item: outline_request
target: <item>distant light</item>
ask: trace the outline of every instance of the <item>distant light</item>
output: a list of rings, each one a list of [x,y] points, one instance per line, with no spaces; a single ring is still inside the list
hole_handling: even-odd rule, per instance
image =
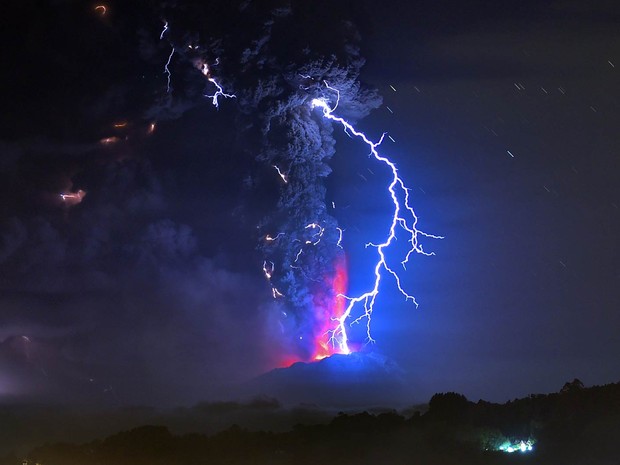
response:
[[[504,452],[509,453],[513,453],[518,451],[524,453],[533,451],[533,444],[532,440],[522,441],[512,443],[507,441],[498,447],[498,450]]]

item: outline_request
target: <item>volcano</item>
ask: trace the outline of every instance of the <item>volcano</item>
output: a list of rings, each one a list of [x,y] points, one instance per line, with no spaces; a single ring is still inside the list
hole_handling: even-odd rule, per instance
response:
[[[312,404],[327,408],[399,407],[411,400],[412,394],[405,380],[405,373],[394,361],[382,354],[372,350],[372,352],[356,352],[348,355],[336,354],[316,362],[298,362],[286,368],[278,368],[268,372],[250,381],[244,388],[249,393],[274,397],[286,404]]]

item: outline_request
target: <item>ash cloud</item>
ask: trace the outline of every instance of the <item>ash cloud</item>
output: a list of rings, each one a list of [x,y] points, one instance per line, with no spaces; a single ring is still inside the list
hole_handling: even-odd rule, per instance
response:
[[[335,263],[343,253],[338,247],[338,223],[326,205],[325,179],[331,172],[329,161],[335,152],[332,126],[310,105],[313,98],[323,98],[335,104],[339,97],[339,114],[353,120],[362,118],[382,103],[378,93],[360,83],[359,76],[364,61],[359,52],[360,34],[349,18],[350,10],[346,1],[331,5],[309,5],[303,2],[270,2],[269,6],[252,2],[216,2],[207,8],[194,4],[185,4],[187,9],[167,8],[162,14],[171,27],[165,35],[179,55],[179,61],[195,65],[205,63],[224,88],[236,94],[236,102],[221,102],[238,108],[237,122],[242,149],[263,166],[248,176],[249,196],[261,189],[275,193],[272,208],[257,219],[259,248],[270,274],[269,280],[274,296],[283,295],[282,326],[286,337],[293,341],[316,339],[315,296],[319,294],[330,300],[334,293],[327,282],[335,273]],[[292,350],[302,359],[310,357],[312,348],[298,342]],[[195,92],[193,85],[182,88],[183,99]],[[327,87],[326,83],[340,94]]]
[[[171,402],[189,402],[216,395],[224,385],[269,368],[271,354],[260,329],[268,319],[263,301],[267,297],[258,279],[250,273],[233,271],[205,255],[193,227],[165,216],[173,213],[158,191],[159,180],[153,178],[140,188],[136,178],[154,176],[146,166],[134,165],[108,167],[109,175],[98,194],[93,193],[88,202],[69,212],[68,217],[38,214],[11,218],[3,224],[1,240],[0,283],[3,320],[0,339],[6,341],[4,363],[0,363],[3,381],[13,388],[3,394],[36,396],[42,399],[104,402],[112,404],[138,403],[167,404]],[[23,335],[31,342],[17,346],[9,342]],[[100,195],[108,190],[117,194],[109,198]],[[28,355],[28,346],[40,347]],[[247,335],[243,338],[234,337],[236,332]]]
[[[194,212],[201,208],[191,197],[173,195],[176,181],[161,160],[144,157],[145,147],[135,147],[129,158],[101,158],[94,164],[87,159],[96,155],[101,148],[57,143],[50,145],[4,143],[7,156],[2,171],[5,216],[0,222],[0,303],[2,319],[0,330],[0,398],[26,398],[49,401],[101,403],[111,405],[143,403],[165,405],[189,403],[221,394],[223,387],[271,367],[278,346],[265,343],[268,320],[267,294],[258,275],[231,268],[226,258],[218,257],[208,244],[217,236],[206,227],[179,213],[179,203],[186,202]],[[56,198],[40,179],[55,183],[71,178],[70,171],[64,169],[76,160],[83,162],[74,182],[90,192],[82,204],[69,208],[41,200],[41,192]],[[48,155],[53,157],[54,172],[37,167],[33,160],[45,160]],[[17,190],[12,187],[25,184],[33,188]],[[216,187],[204,191],[211,196]],[[216,197],[211,203],[222,204]],[[237,332],[246,336],[234,337]]]
[[[336,221],[325,206],[325,183],[334,149],[333,128],[309,106],[313,97],[336,98],[323,82],[341,90],[339,113],[356,120],[380,104],[378,94],[360,84],[359,34],[349,20],[351,1],[325,7],[298,2],[171,2],[155,7],[149,2],[115,3],[105,18],[73,2],[25,2],[15,12],[15,24],[29,24],[36,40],[21,43],[15,33],[7,40],[15,65],[6,75],[14,82],[0,129],[0,246],[0,305],[2,309],[2,386],[12,387],[1,395],[26,395],[55,400],[98,400],[111,403],[187,403],[218,394],[229,383],[248,379],[283,362],[281,354],[293,351],[303,359],[310,349],[293,345],[298,336],[312,333],[311,298],[317,287],[326,294],[324,277],[330,275],[338,255]],[[227,91],[235,92],[238,98],[222,101],[218,112],[204,96],[214,91],[198,68],[205,63]],[[307,240],[309,223],[319,223],[326,230],[320,243],[304,250],[301,268],[292,269],[298,242]],[[277,264],[273,284],[286,295],[286,303],[274,304],[259,268],[264,258]],[[173,90],[167,94],[163,65],[173,45],[176,51],[171,64]],[[82,201],[70,206],[60,200],[59,193],[85,191]],[[283,231],[286,239],[267,247],[260,238]],[[285,169],[291,182],[282,186],[273,165]],[[24,336],[39,348],[27,356]],[[159,40],[163,19],[170,23],[169,33]]]

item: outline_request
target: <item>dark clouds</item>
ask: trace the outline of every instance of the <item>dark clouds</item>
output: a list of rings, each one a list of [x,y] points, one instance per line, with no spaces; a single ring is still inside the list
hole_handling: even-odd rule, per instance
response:
[[[97,193],[90,194],[87,202],[67,210],[53,205],[43,213],[10,217],[3,225],[2,272],[3,338],[16,334],[37,338],[55,338],[50,343],[58,350],[71,350],[73,359],[85,365],[102,366],[91,372],[84,372],[83,377],[101,377],[121,392],[118,396],[121,401],[167,401],[161,390],[161,380],[169,380],[169,388],[197,399],[247,370],[257,372],[273,354],[263,348],[262,330],[269,320],[261,309],[260,298],[266,295],[255,276],[227,271],[202,254],[198,239],[191,227],[168,218],[173,212],[163,194],[163,189],[149,162],[114,163],[104,169],[105,175]],[[135,397],[136,388],[148,390],[150,394]],[[238,331],[246,335],[242,340],[233,336]],[[185,374],[191,374],[191,381],[184,381]],[[76,338],[81,342],[74,348]]]
[[[381,102],[376,93],[359,86],[359,35],[344,4],[331,7],[329,16],[319,7],[275,1],[272,5],[222,2],[155,5],[145,1],[129,5],[110,3],[104,17],[87,5],[70,2],[25,2],[13,10],[15,21],[28,24],[26,42],[18,31],[10,35],[12,67],[8,76],[14,84],[4,117],[0,193],[3,197],[0,254],[3,319],[0,338],[26,337],[72,368],[84,385],[74,389],[81,399],[103,399],[108,402],[186,402],[217,393],[224,384],[249,378],[280,363],[305,323],[309,302],[306,275],[288,271],[293,251],[288,245],[276,251],[254,251],[258,223],[259,238],[269,230],[284,230],[292,239],[303,238],[305,224],[319,222],[328,230],[319,249],[308,252],[306,273],[321,275],[331,272],[336,251],[335,220],[326,213],[323,180],[330,172],[327,162],[334,152],[331,128],[310,110],[310,98],[329,94],[322,81],[342,88],[341,105],[343,113],[360,119]],[[269,289],[260,273],[261,253],[279,262],[279,281],[296,309],[292,322],[282,320],[288,311],[273,308]],[[24,357],[25,347],[8,344],[4,352],[25,364],[29,383],[44,386],[60,383],[45,357]],[[219,103],[224,107],[218,113],[203,96],[214,90],[199,70],[205,62],[224,87],[238,93],[238,99]],[[289,172],[293,182],[278,194],[278,179],[271,166],[277,163]],[[173,46],[176,50],[171,61],[171,92],[166,92],[165,62]],[[79,191],[87,192],[79,203],[63,201],[59,194]],[[42,388],[35,395],[64,399],[62,390]],[[14,386],[20,370],[5,368],[4,378]],[[159,36],[165,20],[170,29],[161,41]]]

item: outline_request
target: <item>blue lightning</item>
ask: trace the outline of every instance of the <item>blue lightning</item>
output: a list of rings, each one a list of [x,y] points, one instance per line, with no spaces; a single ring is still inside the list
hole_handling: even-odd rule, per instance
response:
[[[219,104],[218,99],[220,96],[226,98],[236,98],[235,94],[226,94],[221,86],[211,75],[210,69],[207,63],[203,63],[201,70],[202,74],[206,77],[209,82],[213,84],[216,88],[216,92],[212,95],[206,95],[204,96],[212,99],[212,104],[219,110]],[[220,59],[216,59],[216,63],[218,63]]]
[[[169,25],[167,21],[165,21],[162,32],[161,32],[160,36],[160,40],[162,40],[165,34],[168,30],[169,29]]]
[[[164,67],[164,72],[167,76],[167,93],[170,93],[171,87],[171,72],[169,68],[172,59],[175,52],[174,46],[172,46],[172,50]],[[162,31],[160,35],[160,40],[162,40],[164,36],[169,29],[169,25],[167,21],[165,21]]]
[[[353,320],[351,324],[366,320],[366,333],[368,342],[375,342],[371,334],[371,321],[383,272],[386,272],[393,277],[399,291],[407,301],[411,300],[417,307],[418,303],[415,298],[403,289],[400,277],[387,262],[385,252],[396,240],[398,227],[407,233],[407,241],[410,245],[410,249],[400,264],[405,268],[412,254],[417,253],[428,256],[435,254],[425,252],[418,240],[419,236],[437,239],[442,239],[443,237],[422,232],[417,228],[418,218],[410,203],[409,190],[399,176],[395,163],[378,152],[378,148],[384,140],[385,132],[377,142],[372,141],[363,133],[358,131],[344,119],[333,114],[337,108],[340,100],[340,95],[338,90],[331,87],[325,82],[326,87],[336,93],[337,98],[334,106],[330,107],[326,99],[320,98],[314,98],[311,102],[312,108],[320,108],[324,117],[341,125],[348,136],[358,138],[367,145],[373,158],[382,163],[388,168],[392,176],[388,189],[393,205],[393,210],[391,222],[386,239],[380,244],[369,243],[365,246],[377,249],[378,259],[374,269],[374,283],[371,289],[364,293],[355,297],[339,295],[347,300],[348,304],[342,315],[333,319],[337,324],[336,328],[330,331],[331,344],[338,347],[340,352],[346,354],[351,353],[349,348],[346,323],[358,304],[363,304],[363,311],[361,315]],[[399,194],[403,199],[399,201]]]
[[[285,184],[288,184],[288,178],[286,174],[287,173],[282,172],[282,171],[277,165],[273,165],[273,166],[282,180]]]
[[[164,73],[167,74],[167,93],[170,93],[171,89],[171,72],[169,68],[173,56],[175,52],[175,48],[173,47],[166,63],[164,67]]]
[[[342,228],[338,227],[336,227],[337,232],[338,230],[339,236],[336,246],[337,245],[338,248],[343,249],[342,243],[344,231]]]

